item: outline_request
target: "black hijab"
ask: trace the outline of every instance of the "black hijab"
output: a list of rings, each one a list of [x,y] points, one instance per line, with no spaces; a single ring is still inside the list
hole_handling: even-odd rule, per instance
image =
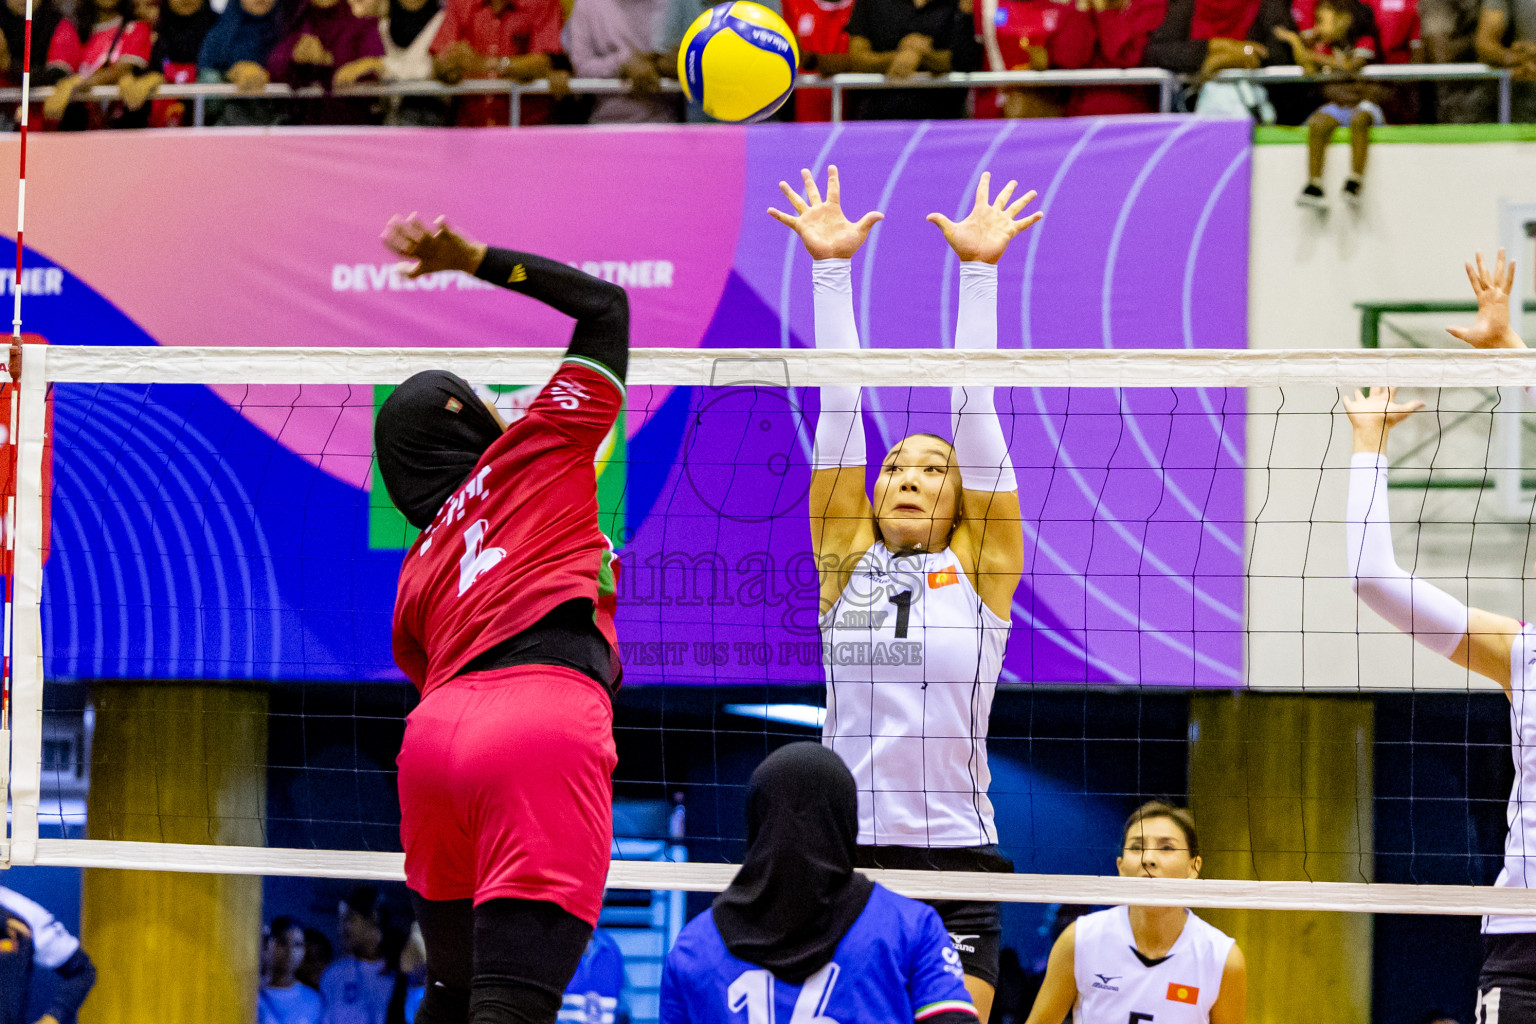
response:
[[[428,0],[418,9],[414,11],[408,9],[398,0],[390,0],[388,11],[389,31],[392,43],[401,48],[408,48],[436,15],[441,7],[440,0]]]
[[[736,957],[767,969],[787,983],[799,984],[831,960],[838,944],[861,914],[873,890],[873,882],[853,870],[857,829],[857,795],[853,777],[838,755],[817,742],[799,742],[780,748],[760,764],[751,777],[748,796],[748,847],[744,863],[731,884],[713,903],[713,919],[728,950]]]
[[[167,4],[162,4],[159,21],[156,30],[156,60],[151,60],[154,71],[161,70],[160,60],[180,64],[196,64],[204,38],[220,18],[208,3],[203,1],[196,11],[189,15],[178,14]]]
[[[374,439],[380,471],[391,500],[413,526],[424,530],[456,489],[465,482],[484,453],[502,432],[493,415],[465,381],[448,371],[431,370],[418,373],[396,388],[381,406],[375,424]]]

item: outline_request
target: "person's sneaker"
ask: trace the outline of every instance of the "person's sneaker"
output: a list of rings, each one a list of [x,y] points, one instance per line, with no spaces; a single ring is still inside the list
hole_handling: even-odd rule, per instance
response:
[[[1362,197],[1362,181],[1358,178],[1351,177],[1344,185],[1342,191],[1344,200],[1352,207],[1359,207]]]
[[[1297,199],[1298,205],[1313,209],[1325,209],[1325,195],[1321,187],[1310,182],[1301,192]]]

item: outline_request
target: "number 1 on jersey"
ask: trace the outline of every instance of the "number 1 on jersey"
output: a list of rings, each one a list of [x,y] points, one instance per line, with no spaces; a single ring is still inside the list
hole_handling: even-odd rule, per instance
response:
[[[774,1024],[774,978],[768,970],[749,970],[740,975],[730,986],[727,993],[729,1009],[733,1012],[747,1011],[747,1024]],[[805,981],[797,998],[789,1024],[840,1024],[834,1019],[823,1015],[839,972],[838,964],[829,962]]]
[[[906,638],[908,633],[911,603],[914,591],[908,590],[891,595],[889,602],[897,608],[897,615],[894,634],[896,638]]]

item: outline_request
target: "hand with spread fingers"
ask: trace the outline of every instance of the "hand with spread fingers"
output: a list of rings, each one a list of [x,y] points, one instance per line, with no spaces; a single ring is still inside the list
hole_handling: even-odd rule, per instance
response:
[[[1002,257],[1012,239],[1042,219],[1044,213],[1036,212],[1022,219],[1015,219],[1038,194],[1032,190],[1009,204],[1018,182],[1010,180],[999,193],[995,201],[990,199],[990,172],[983,172],[978,186],[975,205],[969,215],[957,224],[938,212],[928,215],[927,220],[939,227],[960,260],[968,262],[975,261],[996,264]]]
[[[456,270],[469,274],[475,273],[485,256],[486,247],[452,230],[444,217],[437,218],[430,227],[421,221],[416,213],[404,217],[391,217],[382,236],[385,247],[408,262],[402,265],[401,270],[407,277],[412,278],[447,270]]]
[[[780,188],[797,212],[793,216],[772,208],[768,211],[770,215],[796,232],[812,259],[851,258],[863,244],[875,224],[883,218],[883,213],[868,212],[856,222],[849,222],[840,205],[840,181],[837,166],[829,166],[828,171],[826,200],[822,198],[814,177],[809,170],[802,170],[805,193],[803,198],[785,182],[780,182]]]
[[[1425,406],[1422,401],[1400,403],[1396,401],[1397,387],[1371,387],[1369,396],[1359,388],[1341,402],[1353,427],[1354,452],[1385,453],[1387,438],[1391,429]]]
[[[1515,278],[1515,262],[1506,260],[1505,250],[1500,249],[1491,272],[1485,264],[1482,254],[1477,253],[1475,263],[1464,264],[1478,303],[1477,318],[1473,326],[1446,328],[1449,334],[1479,349],[1514,348],[1526,348],[1524,342],[1512,326],[1509,306]]]

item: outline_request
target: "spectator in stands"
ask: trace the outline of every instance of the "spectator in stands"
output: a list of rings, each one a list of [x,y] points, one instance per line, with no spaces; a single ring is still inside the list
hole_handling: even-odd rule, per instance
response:
[[[468,79],[508,79],[525,82],[548,79],[553,97],[565,96],[569,73],[556,70],[554,56],[559,53],[562,12],[559,0],[445,0],[446,16],[430,48],[436,77],[449,85]],[[508,102],[505,97],[459,97],[456,122],[461,125],[482,126],[509,123]],[[521,123],[542,124],[550,120],[550,103],[537,96],[521,101]]]
[[[386,1015],[396,986],[397,970],[384,954],[383,901],[378,889],[360,885],[350,892],[338,907],[339,929],[345,953],[328,967],[321,979],[320,992],[324,1006],[323,1024],[386,1024]]]
[[[284,38],[274,47],[267,61],[272,80],[298,88],[315,84],[345,88],[382,72],[383,47],[373,0],[302,0]],[[301,102],[293,108],[293,121],[313,124],[366,123],[372,102],[329,98]]]
[[[1517,122],[1536,122],[1536,0],[1483,0],[1475,35],[1475,50],[1480,61],[1494,67],[1513,69],[1514,85],[1512,100],[1511,120]],[[1509,47],[1503,45],[1505,37],[1512,38]]]
[[[1290,47],[1297,63],[1310,75],[1333,75],[1347,80],[1323,86],[1325,103],[1308,118],[1308,181],[1297,200],[1300,205],[1322,210],[1325,204],[1322,176],[1327,148],[1336,129],[1343,123],[1350,127],[1352,164],[1343,192],[1346,202],[1356,206],[1361,198],[1372,126],[1384,123],[1382,111],[1355,77],[1365,65],[1375,60],[1377,31],[1372,10],[1361,0],[1318,0],[1314,14],[1315,26],[1302,33],[1283,28],[1279,33]]]
[[[0,85],[15,87],[20,86],[24,46],[25,18],[25,0],[5,0],[0,5]],[[34,44],[32,54],[31,81],[34,86],[48,84],[47,59],[47,46],[37,44],[51,39],[61,19],[61,15],[51,0],[33,0],[33,30]],[[0,130],[8,130],[20,117],[8,105],[0,115]],[[31,119],[33,126],[42,124],[41,104],[34,104]],[[55,77],[64,77],[61,72]]]
[[[1143,53],[1142,64],[1207,79],[1223,70],[1292,63],[1290,52],[1275,30],[1294,27],[1288,0],[1168,0],[1167,12],[1158,28],[1152,33]]]
[[[186,84],[196,82],[198,75],[197,59],[204,39],[218,19],[206,0],[167,0],[164,10],[156,9],[154,41],[149,67],[143,75],[126,74],[119,83],[119,92],[126,109],[138,112],[163,83]],[[146,120],[151,127],[175,127],[187,123],[186,103],[179,99],[160,99],[151,104]]]
[[[1046,0],[972,0],[966,4],[974,26],[972,46],[957,38],[951,52],[954,70],[1020,71],[1086,67],[1094,52],[1092,14],[1075,4]],[[974,113],[976,117],[1054,117],[1063,115],[1071,91],[1065,88],[1034,87],[977,90]]]
[[[660,21],[654,43],[652,59],[660,76],[672,79],[677,77],[678,56],[682,40],[689,26],[705,11],[712,7],[717,0],[668,0],[665,16]],[[687,105],[686,120],[692,123],[705,123],[711,120],[693,105]],[[780,0],[757,0],[765,6],[782,15],[783,9]]]
[[[45,1014],[36,1024],[53,1024],[72,1020],[94,985],[96,974],[94,966],[76,938],[45,909],[30,899],[7,888],[0,887],[0,999],[0,1024],[33,1024],[27,1010],[36,968],[53,971],[56,977],[52,998]]]
[[[1090,0],[1087,13],[1092,20],[1093,52],[1086,64],[1088,68],[1135,68],[1141,66],[1153,33],[1165,20],[1168,0]],[[1154,88],[1088,87],[1072,90],[1066,112],[1069,116],[1144,113],[1158,110],[1158,91]]]
[[[262,953],[263,975],[258,996],[258,1024],[321,1024],[322,1004],[318,992],[298,981],[295,973],[306,954],[304,930],[292,917],[280,916],[272,921],[265,934]]]
[[[418,923],[413,921],[399,956],[399,969],[402,984],[397,986],[396,993],[399,998],[399,1020],[406,1024],[413,1024],[426,991],[426,952],[424,940]],[[397,1024],[395,1006],[391,1006],[389,1024]]]
[[[598,97],[590,115],[590,123],[662,123],[678,121],[677,100],[657,94],[660,76],[651,53],[652,42],[667,8],[667,0],[577,0],[563,31],[562,40],[575,76],[587,78],[622,78],[630,83],[630,95]]]
[[[630,1013],[624,999],[625,977],[624,958],[615,940],[604,929],[598,928],[593,931],[574,975],[565,990],[557,1021],[561,1024],[585,1024],[596,1021],[628,1024]]]
[[[54,92],[44,104],[45,117],[66,128],[105,127],[121,118],[122,109],[116,106],[104,114],[97,104],[71,106],[74,90],[101,85],[116,85],[126,76],[148,68],[152,49],[152,35],[149,25],[135,18],[133,0],[78,0],[74,18],[59,21],[48,47],[48,67],[66,74],[54,84]]]
[[[956,0],[855,0],[847,29],[849,37],[849,71],[885,74],[890,81],[900,81],[921,70],[943,75],[951,70],[951,53],[959,12]],[[966,97],[960,89],[902,90],[898,88],[866,92],[854,98],[855,116],[867,119],[938,119],[962,116]]]
[[[1477,61],[1474,42],[1481,4],[1479,0],[1417,0],[1417,12],[1421,25],[1424,57],[1432,63],[1452,63]],[[1433,87],[1434,109],[1428,120],[1440,123],[1473,123],[1491,120],[1497,91],[1491,83],[1474,82],[1470,83],[1442,83]]]
[[[446,16],[440,0],[388,0],[387,12],[378,24],[383,52],[381,77],[387,82],[430,81],[434,78],[433,60],[430,48]],[[442,99],[434,97],[390,97],[386,104],[385,124],[395,125],[440,126],[448,123],[449,107]]]
[[[304,927],[303,932],[305,946],[303,958],[295,972],[296,979],[318,992],[324,972],[334,960],[334,952],[329,938],[320,930],[310,927]]]
[[[276,0],[229,0],[222,15],[205,37],[198,56],[199,80],[210,82],[230,81],[242,94],[258,94],[264,91],[270,80],[266,62],[280,35],[281,26]],[[229,102],[211,111],[211,120],[216,123],[253,125],[275,123],[281,112],[267,100],[241,100]]]
[[[827,76],[849,71],[847,24],[852,12],[854,0],[783,0],[783,12],[785,20],[795,34],[801,57],[800,71]],[[805,122],[831,120],[831,93],[824,89],[796,90],[792,97],[795,120]]]

